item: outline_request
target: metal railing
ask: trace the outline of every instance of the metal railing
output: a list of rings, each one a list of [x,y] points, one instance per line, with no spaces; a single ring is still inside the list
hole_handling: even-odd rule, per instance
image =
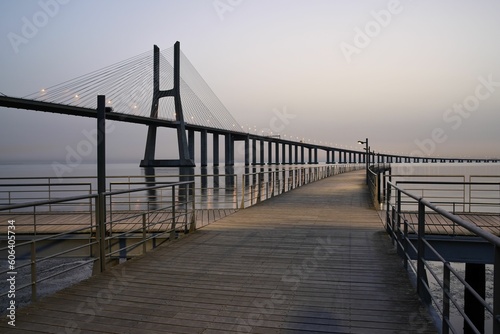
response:
[[[489,213],[496,214],[500,213],[500,176],[488,175],[484,176],[444,175],[390,175],[387,179],[397,185],[404,185],[405,190],[421,197],[425,197],[428,201],[440,206],[454,213]]]
[[[441,181],[399,181],[395,183],[399,185],[404,185],[406,190],[414,194],[417,193],[420,197],[424,197],[429,201],[455,214],[462,213],[492,213],[496,214],[500,213],[500,183],[478,182],[463,182]],[[407,203],[403,198],[403,204],[410,205],[411,202]]]
[[[388,172],[390,176],[391,170],[391,164],[377,164],[369,166],[367,173],[367,184],[372,200],[373,204],[376,209],[379,209],[383,202],[384,201],[385,191],[387,172]]]
[[[422,300],[432,304],[440,319],[440,325],[442,333],[460,333],[458,329],[454,328],[450,320],[450,307],[456,309],[463,320],[476,334],[480,332],[466,313],[460,302],[451,292],[451,284],[452,280],[457,282],[476,299],[493,320],[491,326],[494,333],[500,333],[500,238],[457,216],[423,198],[416,195],[391,182],[387,182],[386,207],[386,228],[393,241],[396,245],[399,253],[402,254],[405,268],[415,276],[417,291]],[[429,212],[440,215],[449,222],[465,229],[478,239],[490,244],[494,266],[493,291],[492,303],[487,302],[485,298],[481,297],[451,265],[444,255],[437,250],[431,243],[429,236],[426,231],[426,216]],[[403,197],[406,203],[412,201],[417,209],[418,224],[415,228],[405,217],[403,207]],[[439,294],[435,293],[428,283],[426,272],[430,273],[440,290]],[[428,258],[438,259],[441,266],[441,273],[431,264]],[[416,254],[416,263],[412,262],[412,254]],[[412,243],[416,239],[416,246]]]
[[[31,288],[31,300],[37,300],[37,288],[42,282],[90,264],[96,270],[104,271],[107,265],[120,259],[142,254],[158,245],[163,240],[176,238],[178,233],[187,232],[196,228],[194,219],[195,209],[193,182],[177,182],[126,190],[78,196],[0,207],[0,217],[13,221],[15,238],[16,271],[27,271],[26,279],[16,285],[16,292]],[[170,196],[165,196],[148,205],[149,197],[143,196],[136,210],[125,211],[116,210],[110,205],[114,196],[125,195],[129,193],[144,194],[152,190],[157,191],[168,192]],[[53,272],[49,275],[40,275],[39,268],[52,259],[74,257],[85,258],[76,265]],[[79,207],[83,202],[86,206],[89,200],[92,204],[87,212],[58,211],[59,217],[64,217],[63,222],[54,222],[55,215],[49,212],[49,206],[59,205],[63,204],[67,207]],[[7,254],[9,247],[7,240],[1,240],[0,245],[0,253]],[[7,235],[7,226],[2,223],[0,233]],[[2,276],[12,269],[7,269],[0,272]],[[9,292],[5,292],[0,297],[4,297]],[[68,241],[61,244],[61,240]]]
[[[93,190],[91,182],[77,182],[53,183],[53,178],[15,178],[11,179],[1,178],[3,182],[7,180],[10,182],[15,181],[20,183],[0,183],[0,207],[45,200],[49,200],[77,196],[87,194],[92,194]],[[56,203],[58,204],[53,204],[48,207],[49,211],[57,207],[67,207],[67,203]],[[28,182],[24,181],[35,181],[38,183]]]
[[[262,171],[243,174],[241,180],[241,200],[240,209],[251,206],[273,197],[310,183],[335,175],[361,169],[365,166],[361,164],[352,164],[350,165],[338,165],[301,167],[278,170]]]
[[[164,242],[238,210],[309,183],[334,175],[363,168],[362,164],[347,165],[285,167],[281,169],[261,168],[260,172],[244,173],[239,181],[236,174],[222,174],[181,176],[190,181],[178,182],[168,182],[179,175],[110,177],[107,182],[109,191],[101,194],[87,193],[97,188],[85,177],[59,179],[64,192],[56,191],[52,178],[45,178],[50,185],[50,194],[45,192],[48,198],[43,199],[36,190],[42,187],[41,178],[28,178],[29,183],[20,178],[8,181],[3,177],[4,185],[16,193],[16,204],[0,206],[0,235],[7,235],[7,221],[15,220],[17,270],[24,273],[15,291],[29,290],[28,299],[37,300],[40,285],[52,278],[80,270],[85,267],[92,272],[103,271],[107,266],[144,253]],[[41,272],[41,268],[52,267],[51,261],[78,258],[73,264],[56,265],[61,270],[51,269],[49,274]],[[7,254],[9,247],[6,238],[0,241],[0,254]],[[35,191],[38,201],[26,202],[34,196],[24,198],[21,194],[29,194],[31,189]],[[66,193],[79,193],[79,195],[54,198]],[[5,274],[10,270],[2,269],[0,275]]]

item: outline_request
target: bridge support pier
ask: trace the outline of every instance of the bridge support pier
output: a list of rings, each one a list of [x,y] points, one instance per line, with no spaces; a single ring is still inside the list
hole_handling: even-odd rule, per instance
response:
[[[213,135],[213,166],[219,166],[219,135],[215,133]]]
[[[257,165],[257,139],[252,139],[252,165]]]
[[[188,147],[189,155],[194,161],[195,149],[195,134],[194,130],[188,130]]]
[[[299,159],[298,146],[296,145],[294,145],[295,161],[294,159],[295,164],[298,164]]]
[[[228,134],[225,135],[225,165],[228,166],[234,166],[234,144],[233,140],[232,135],[228,133]]]
[[[282,160],[281,158],[282,164],[286,164],[286,144],[284,143],[282,143]]]
[[[464,309],[465,313],[469,318],[480,333],[484,333],[484,323],[485,311],[483,305],[474,297],[475,296],[464,287]],[[465,280],[477,293],[481,298],[485,298],[486,277],[485,272],[485,264],[467,263],[465,265]],[[464,321],[464,334],[476,333],[464,320]]]
[[[201,166],[206,168],[208,160],[207,157],[207,130],[202,130],[200,134],[200,144]]]
[[[260,140],[260,165],[265,165],[265,142],[262,140]]]
[[[272,157],[272,142],[270,141],[268,141],[268,160],[267,162],[270,166],[273,162]]]
[[[179,159],[159,160],[155,159],[157,125],[149,125],[144,158],[139,165],[143,167],[195,167],[194,161],[189,152],[188,141],[186,137],[186,129],[183,115],[180,92],[180,43],[176,42],[174,46],[174,80],[173,88],[169,90],[160,90],[160,51],[157,45],[154,46],[153,68],[153,93],[150,118],[158,119],[159,100],[163,97],[174,97],[175,115],[177,126],[177,136],[179,155]]]
[[[250,140],[247,135],[247,137],[244,140],[244,156],[245,166],[249,166],[250,164]],[[254,152],[254,157],[255,155],[255,150]]]
[[[280,164],[280,155],[279,157],[280,150],[279,143],[277,142],[275,142],[275,164],[278,165]]]
[[[305,151],[304,153],[305,149],[304,146],[301,146],[301,164],[305,164]]]

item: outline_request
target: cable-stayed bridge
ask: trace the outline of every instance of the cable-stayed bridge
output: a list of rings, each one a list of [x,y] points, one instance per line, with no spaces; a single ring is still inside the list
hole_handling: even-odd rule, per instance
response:
[[[227,209],[216,200],[209,201],[208,191],[220,192],[219,173],[213,175],[213,189],[208,188],[205,173],[198,185],[193,177],[175,182],[156,182],[155,175],[146,174],[146,182],[110,182],[107,190],[101,137],[105,119],[147,125],[148,134],[142,166],[194,166],[195,133],[200,132],[201,166],[207,166],[209,134],[213,142],[213,162],[219,166],[219,136],[224,137],[225,165],[234,165],[234,143],[244,141],[245,164],[318,164],[318,151],[324,151],[327,163],[417,162],[480,162],[488,159],[433,158],[371,153],[367,138],[364,152],[246,133],[223,105],[180,50],[178,42],[174,47],[161,51],[155,46],[154,50],[20,98],[0,94],[0,106],[94,118],[98,120],[98,155],[97,192],[78,196],[51,198],[53,186],[48,178],[48,200],[25,203],[9,203],[18,199],[8,194],[9,205],[0,208],[0,212],[5,218],[0,234],[10,235],[14,222],[19,242],[15,248],[31,260],[23,265],[31,270],[31,281],[19,289],[31,288],[31,299],[36,301],[38,284],[59,274],[37,279],[37,264],[52,257],[44,254],[50,250],[64,258],[83,250],[95,271],[108,272],[18,313],[18,324],[16,328],[4,320],[0,325],[3,330],[61,332],[75,329],[92,332],[205,332],[318,332],[391,332],[410,329],[423,333],[434,333],[430,319],[421,311],[396,257],[387,240],[380,239],[380,217],[368,204],[362,173],[352,173],[319,182],[278,200],[274,197],[312,182],[359,168],[355,165],[313,166],[279,171],[267,170],[243,175],[241,187],[227,174],[224,195],[234,199],[230,212],[273,198],[273,203],[239,212],[186,242],[173,243],[148,257],[124,265],[120,274],[128,289],[111,289],[120,273],[110,266],[117,261],[141,255],[163,243],[195,231],[202,211],[213,212]],[[500,268],[495,270],[493,307],[485,299],[485,264],[500,263],[497,215],[476,215],[483,227],[454,215],[458,209],[471,220],[471,206],[498,206],[498,183],[445,181],[437,185],[460,185],[464,197],[444,197],[447,201],[438,204],[453,207],[453,214],[389,182],[379,183],[387,168],[383,165],[366,171],[366,181],[377,205],[381,203],[380,188],[385,190],[386,218],[384,224],[406,266],[413,270],[419,297],[429,307],[434,307],[441,314],[438,322],[444,334],[450,331],[450,304],[459,305],[450,294],[450,275],[457,275],[449,262],[465,262],[464,299],[464,325],[483,333],[485,310],[491,315],[493,332],[500,333]],[[179,157],[171,160],[156,160],[156,132],[159,127],[176,128]],[[443,262],[442,300],[433,299],[427,272],[437,276],[426,260]],[[5,255],[12,245],[0,239],[0,253]],[[78,243],[60,252],[61,243]],[[205,207],[199,208],[195,198],[201,198]],[[45,186],[31,183],[6,186]],[[111,184],[128,187],[112,191]],[[61,273],[81,268],[80,264]],[[104,292],[110,296],[102,302]]]
[[[269,136],[246,133],[213,92],[181,50],[178,41],[174,46],[161,51],[155,45],[154,52],[148,51],[120,62],[22,97],[0,96],[0,106],[88,117],[97,117],[97,95],[105,95],[106,119],[148,125],[148,134],[144,158],[141,162],[141,166],[194,166],[195,131],[200,133],[201,165],[206,167],[208,160],[208,134],[212,136],[213,146],[212,159],[215,166],[219,165],[219,137],[224,136],[225,164],[230,166],[234,164],[234,146],[236,141],[243,141],[245,149],[245,164],[318,164],[318,151],[322,151],[326,157],[326,163],[409,162],[476,162],[497,160],[477,158],[458,158],[384,154],[372,152],[368,146],[360,151],[289,140],[275,136]],[[159,160],[155,158],[156,148],[156,132],[158,127],[176,128],[177,133],[179,157],[175,159]]]

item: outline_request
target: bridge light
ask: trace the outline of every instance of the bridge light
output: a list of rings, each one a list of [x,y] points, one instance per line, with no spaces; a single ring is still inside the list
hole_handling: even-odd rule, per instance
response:
[[[75,94],[74,98],[79,98],[79,95],[77,94]]]

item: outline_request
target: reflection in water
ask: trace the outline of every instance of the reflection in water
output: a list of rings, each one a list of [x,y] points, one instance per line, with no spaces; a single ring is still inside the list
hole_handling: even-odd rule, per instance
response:
[[[152,187],[156,186],[156,182],[155,171],[154,167],[148,167],[144,168],[146,187]],[[149,207],[153,210],[154,210],[158,209],[157,204],[157,189],[149,189],[147,192],[147,197],[149,205]]]
[[[207,178],[208,171],[207,167],[201,167],[201,192],[202,198],[206,198],[207,197],[208,185],[208,176]]]
[[[226,194],[228,194],[229,195],[234,193],[235,189],[235,183],[234,166],[225,166],[225,184]]]
[[[190,200],[190,196],[193,196],[194,187],[193,187],[189,184],[183,184],[179,186],[178,195],[178,199],[180,203],[185,203],[189,201]],[[179,182],[194,182],[195,178],[194,173],[194,168],[192,167],[179,167]]]
[[[213,169],[213,197],[214,201],[218,202],[219,200],[219,191],[220,187],[219,176],[219,168],[218,166],[214,166]]]

